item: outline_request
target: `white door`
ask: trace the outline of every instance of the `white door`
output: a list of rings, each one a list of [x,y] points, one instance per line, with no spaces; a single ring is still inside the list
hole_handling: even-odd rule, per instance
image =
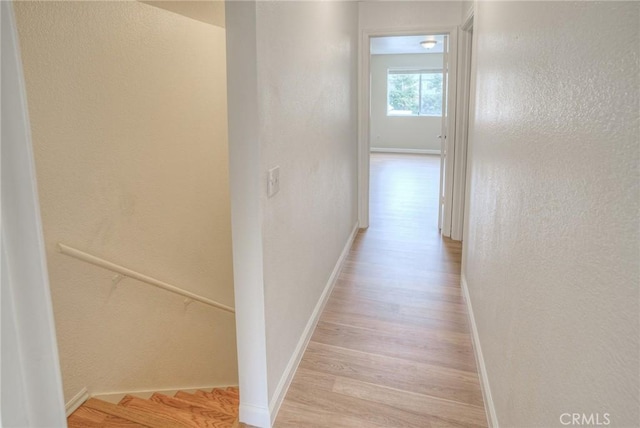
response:
[[[447,122],[446,108],[447,102],[447,86],[448,78],[447,65],[448,61],[447,42],[447,38],[445,35],[445,51],[443,55],[443,86],[442,109],[441,131],[439,136],[441,153],[440,160],[440,175],[438,219],[438,228],[442,231],[443,227],[445,183],[446,155]]]
[[[442,127],[440,137],[441,146],[440,173],[439,209],[438,226],[443,236],[451,237],[452,211],[453,173],[453,165],[454,157],[452,141],[454,140],[455,120],[455,59],[455,36],[450,34],[444,36],[443,57],[443,89],[442,112]]]

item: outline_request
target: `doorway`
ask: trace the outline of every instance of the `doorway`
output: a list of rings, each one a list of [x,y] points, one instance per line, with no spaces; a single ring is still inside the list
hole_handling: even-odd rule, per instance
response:
[[[445,55],[447,51],[448,36],[444,34],[403,36],[383,36],[370,38],[370,130],[371,199],[370,204],[372,220],[378,226],[384,226],[384,217],[375,216],[382,210],[395,210],[391,207],[381,207],[380,204],[405,204],[410,198],[423,202],[423,219],[434,218],[423,227],[440,230],[442,220],[442,207],[439,203],[443,180],[441,163],[443,124],[445,119],[446,95],[445,87],[446,79]],[[421,183],[415,183],[410,174],[420,174],[421,168],[428,165],[431,172],[422,178],[428,179]],[[398,178],[398,171],[386,174],[400,164],[405,171]],[[393,188],[393,194],[383,190],[389,187]]]
[[[440,159],[440,172],[438,202],[438,218],[436,227],[446,236],[450,236],[451,223],[454,157],[449,155],[449,142],[455,139],[457,28],[444,28],[392,33],[386,32],[366,31],[362,33],[360,64],[361,75],[360,81],[361,87],[359,141],[359,220],[362,228],[369,227],[370,171],[370,152],[405,153],[438,155]]]

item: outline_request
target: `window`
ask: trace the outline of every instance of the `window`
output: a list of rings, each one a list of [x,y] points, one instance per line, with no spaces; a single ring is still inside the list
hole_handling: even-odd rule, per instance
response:
[[[441,70],[389,70],[387,76],[387,85],[388,97],[387,104],[387,115],[392,116],[442,116],[443,75]]]

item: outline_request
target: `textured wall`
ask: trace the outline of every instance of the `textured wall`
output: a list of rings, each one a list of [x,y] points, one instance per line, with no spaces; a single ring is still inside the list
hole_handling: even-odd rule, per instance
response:
[[[357,5],[353,2],[257,2],[258,75],[262,173],[276,165],[280,166],[280,193],[266,200],[266,191],[262,193],[264,210],[263,229],[265,305],[269,396],[272,397],[305,327],[356,222],[356,135]]]
[[[446,27],[460,24],[462,2],[456,1],[363,1],[358,3],[359,7],[359,29],[411,29],[429,27]]]
[[[504,427],[559,427],[562,412],[596,414],[609,413],[612,427],[637,427],[639,420],[639,228],[639,83],[640,4],[633,2],[478,2],[474,33],[477,38],[477,99],[471,137],[471,184],[463,269],[467,280],[499,423]]]
[[[372,55],[370,64],[371,72],[371,97],[370,144],[372,148],[389,148],[431,150],[441,150],[441,144],[438,137],[442,132],[442,118],[429,116],[409,117],[387,116],[387,71],[391,68],[443,69],[443,54],[413,54],[401,55],[395,54],[393,55]]]
[[[137,2],[15,2],[25,72],[48,261],[66,400],[85,386],[93,393],[167,388],[236,383],[234,316],[196,303],[184,307],[183,298],[127,278],[112,289],[113,273],[57,253],[55,246],[59,241],[229,305],[233,305],[226,121],[225,29]]]
[[[153,0],[145,1],[139,0],[145,3],[160,8],[165,9],[190,18],[217,26],[221,27],[225,27],[225,14],[224,9],[225,5],[224,0],[208,0],[204,1],[200,0],[193,1],[187,0],[179,0],[175,1],[169,0]]]

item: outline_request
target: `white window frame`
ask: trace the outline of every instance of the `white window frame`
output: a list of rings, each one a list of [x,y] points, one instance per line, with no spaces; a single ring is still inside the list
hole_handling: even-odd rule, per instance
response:
[[[389,75],[394,74],[443,74],[443,68],[388,68],[386,74],[386,78],[385,82],[386,86],[386,117],[442,117],[442,112],[440,115],[428,114],[406,114],[398,113],[394,114],[389,111]],[[422,92],[422,83],[420,82],[418,98],[421,102]]]

